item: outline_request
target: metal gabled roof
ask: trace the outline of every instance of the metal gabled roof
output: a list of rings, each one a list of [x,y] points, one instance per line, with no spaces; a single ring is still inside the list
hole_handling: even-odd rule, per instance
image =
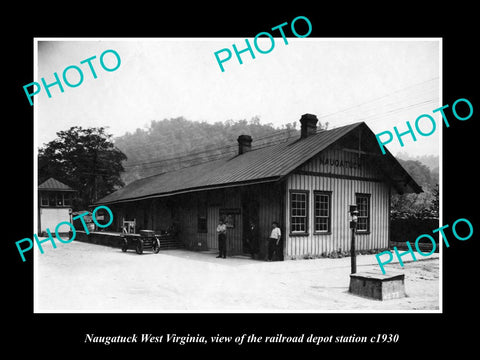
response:
[[[165,196],[180,193],[222,187],[271,181],[275,181],[287,175],[299,166],[338,140],[358,127],[363,126],[368,128],[364,122],[360,122],[330,130],[324,130],[303,139],[297,138],[274,145],[250,151],[243,154],[204,163],[198,165],[160,174],[137,180],[99,200],[96,204],[105,204],[143,199],[153,197]]]
[[[39,190],[62,191],[76,191],[72,189],[72,188],[65,184],[59,181],[54,178],[49,178],[41,184],[38,187]]]

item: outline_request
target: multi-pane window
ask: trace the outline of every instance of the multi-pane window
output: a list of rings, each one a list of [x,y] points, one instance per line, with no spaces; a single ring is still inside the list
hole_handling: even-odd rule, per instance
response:
[[[67,192],[56,192],[50,191],[48,192],[44,192],[40,194],[41,202],[41,206],[58,207],[72,206],[72,197],[71,193]]]
[[[291,218],[290,224],[291,228],[290,229],[291,233],[306,233],[308,230],[307,224],[308,224],[308,191],[292,191],[290,194],[290,210]]]
[[[331,192],[321,192],[319,191],[314,193],[314,226],[315,232],[330,232],[331,216]]]
[[[50,192],[48,195],[49,201],[49,206],[53,207],[56,206],[56,194],[54,192]]]
[[[44,206],[49,206],[49,199],[47,194],[42,194],[41,197],[41,205]]]
[[[64,202],[63,205],[68,206],[72,205],[71,204],[71,197],[70,193],[65,193],[63,194],[63,198]]]
[[[356,201],[358,213],[357,231],[362,232],[369,232],[370,228],[370,194],[362,194],[356,193]]]

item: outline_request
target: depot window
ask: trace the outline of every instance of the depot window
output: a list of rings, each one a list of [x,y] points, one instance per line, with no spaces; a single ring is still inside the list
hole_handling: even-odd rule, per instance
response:
[[[308,191],[292,190],[290,193],[290,233],[299,235],[308,233],[308,198],[309,194]]]
[[[315,233],[330,233],[331,229],[331,192],[319,191],[314,191],[314,227]]]
[[[356,231],[360,233],[366,233],[370,232],[370,194],[355,193],[358,213],[358,218],[357,227]]]

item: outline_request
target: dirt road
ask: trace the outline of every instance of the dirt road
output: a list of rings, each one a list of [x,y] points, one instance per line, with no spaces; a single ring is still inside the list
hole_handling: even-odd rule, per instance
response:
[[[45,254],[35,253],[35,312],[268,312],[355,312],[435,310],[439,310],[439,262],[438,253],[416,262],[408,262],[403,269],[397,264],[387,264],[386,271],[405,271],[406,298],[383,301],[373,300],[356,296],[349,293],[350,258],[301,260],[278,262],[266,262],[240,257],[217,259],[215,253],[180,250],[162,251],[156,255],[148,251],[139,256],[133,251],[123,252],[119,249],[73,241],[68,244],[61,244],[55,249],[45,247]],[[371,270],[380,271],[374,255],[357,256],[357,271]]]

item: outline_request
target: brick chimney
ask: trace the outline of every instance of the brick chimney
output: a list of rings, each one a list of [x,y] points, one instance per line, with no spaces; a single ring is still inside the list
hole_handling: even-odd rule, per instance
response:
[[[306,138],[311,135],[316,135],[317,125],[318,120],[315,114],[305,114],[303,115],[302,115],[300,120],[301,126],[301,139]]]
[[[238,144],[238,154],[240,155],[245,153],[251,150],[252,137],[248,135],[241,135],[237,138]]]

